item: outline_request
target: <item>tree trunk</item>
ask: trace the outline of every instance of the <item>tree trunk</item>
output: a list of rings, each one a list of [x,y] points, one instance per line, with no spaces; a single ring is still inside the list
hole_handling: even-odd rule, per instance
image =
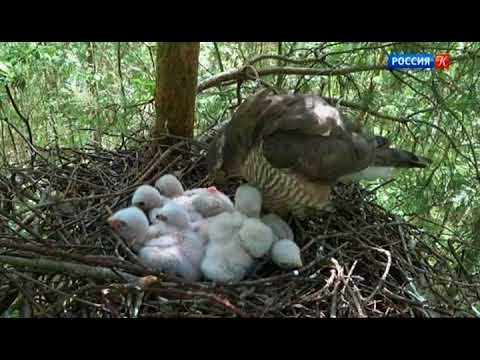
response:
[[[158,137],[166,133],[177,136],[192,138],[193,134],[198,68],[198,61],[200,44],[198,43],[157,43],[156,86],[155,102],[156,112],[156,120],[153,129],[153,136]]]

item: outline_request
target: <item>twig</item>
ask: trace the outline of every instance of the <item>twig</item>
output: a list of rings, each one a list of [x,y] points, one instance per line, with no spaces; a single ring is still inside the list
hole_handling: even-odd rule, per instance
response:
[[[34,142],[33,141],[33,137],[30,125],[28,119],[22,114],[17,105],[11,93],[10,89],[7,84],[6,86],[5,84],[5,88],[10,101],[15,111],[20,118],[23,122],[24,123],[27,130],[29,139],[29,143],[33,146]]]
[[[29,147],[31,150],[33,152],[44,160],[46,160],[46,159],[35,147],[20,131],[15,125],[10,122],[9,122],[7,118],[1,118],[0,120],[2,120],[8,124],[9,125],[9,129],[12,128],[14,129],[16,133],[20,136]]]
[[[76,301],[87,305],[99,308],[102,308],[102,305],[93,303],[89,301],[82,299],[62,291],[51,287],[41,281],[39,281],[23,273],[14,270],[10,270],[18,276],[23,278],[30,282],[41,286],[47,289],[48,290],[64,296],[72,301]]]
[[[343,270],[336,259],[332,258],[331,261],[333,263],[335,271],[336,271],[336,279],[334,285],[332,300],[330,310],[330,317],[335,318],[337,317],[337,306],[338,288],[340,284],[342,281],[343,274]]]
[[[222,61],[220,52],[218,47],[218,43],[217,42],[213,42],[214,47],[215,51],[215,52],[219,66],[219,67],[222,73],[223,72],[225,71],[224,68]]]
[[[387,263],[383,274],[379,282],[373,291],[366,299],[367,302],[371,300],[377,293],[383,285],[389,273],[392,262],[391,253],[387,250],[379,248],[373,248],[373,249],[386,255],[387,259]]]
[[[123,75],[121,65],[121,42],[120,42],[118,43],[117,44],[117,69],[119,77],[121,93],[122,95],[122,101],[124,108],[127,101],[126,99],[126,95],[123,82]]]

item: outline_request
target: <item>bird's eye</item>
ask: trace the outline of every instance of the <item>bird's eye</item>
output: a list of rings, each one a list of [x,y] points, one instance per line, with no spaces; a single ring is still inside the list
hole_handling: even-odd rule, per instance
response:
[[[145,206],[145,203],[141,201],[137,203],[139,204],[138,205],[141,207]]]

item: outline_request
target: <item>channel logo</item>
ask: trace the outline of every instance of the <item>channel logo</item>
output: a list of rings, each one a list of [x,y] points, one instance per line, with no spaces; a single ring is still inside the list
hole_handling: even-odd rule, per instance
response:
[[[413,69],[425,69],[448,70],[450,65],[450,59],[449,54],[423,54],[420,53],[416,54],[390,54],[388,60],[388,68],[392,70]]]

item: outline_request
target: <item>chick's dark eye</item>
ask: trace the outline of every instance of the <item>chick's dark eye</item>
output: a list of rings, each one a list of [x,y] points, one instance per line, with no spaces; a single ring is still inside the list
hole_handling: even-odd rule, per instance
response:
[[[141,201],[142,202],[138,202],[138,205],[141,207],[145,206],[145,203]]]

